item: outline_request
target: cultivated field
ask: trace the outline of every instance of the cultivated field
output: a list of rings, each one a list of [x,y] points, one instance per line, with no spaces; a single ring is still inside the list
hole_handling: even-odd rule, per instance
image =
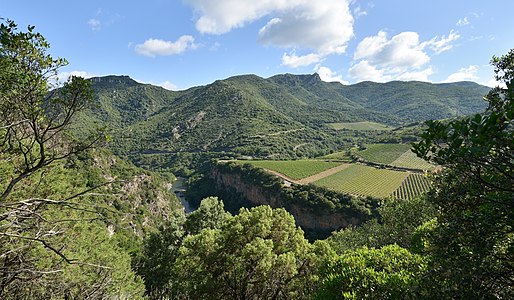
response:
[[[337,173],[314,182],[313,184],[325,187],[336,191],[364,196],[387,197],[390,195],[401,186],[403,181],[408,177],[410,173],[383,169],[378,169],[366,166],[354,164]]]
[[[341,164],[337,162],[330,162],[318,160],[302,160],[280,161],[263,160],[247,161],[240,160],[242,161],[235,161],[240,164],[249,163],[255,166],[260,167],[277,172],[295,180],[299,180],[319,173],[337,166]]]
[[[372,162],[386,164],[390,164],[411,148],[411,146],[407,144],[369,144],[365,150],[359,151],[356,154],[360,156],[366,160]]]
[[[367,122],[358,122],[336,123],[328,123],[327,125],[332,128],[336,130],[341,130],[345,129],[350,130],[367,131],[374,130],[391,130],[392,128],[387,126],[383,124],[373,122],[369,122],[365,121]]]
[[[369,144],[366,149],[355,153],[364,159],[371,162],[385,164],[393,166],[424,170],[429,170],[434,168],[433,165],[416,156],[411,150],[411,145],[407,144]]]
[[[430,188],[430,182],[426,175],[419,174],[411,174],[405,179],[400,187],[393,193],[393,197],[407,200],[411,199],[417,196],[426,191]]]
[[[359,164],[349,164],[311,159],[313,160],[297,160],[283,161],[261,160],[250,161],[240,160],[235,162],[241,164],[249,163],[254,166],[264,168],[277,175],[298,184],[312,184],[324,187],[336,191],[361,196],[370,196],[382,198],[391,197],[403,199],[411,199],[429,189],[430,183],[426,176],[422,174],[415,174],[410,172],[376,168]],[[397,164],[405,167],[422,169],[428,167],[433,167],[422,160],[418,161],[416,156],[409,150],[403,154],[397,155],[402,149],[396,145],[390,145],[386,147],[377,144],[367,149],[375,152],[368,152],[379,157],[379,150],[389,149],[388,161],[392,161],[391,165]],[[393,160],[393,156],[399,157]]]
[[[401,167],[424,170],[430,170],[434,168],[434,165],[431,164],[420,158],[414,153],[412,151],[408,150],[403,154],[391,163],[391,165]]]

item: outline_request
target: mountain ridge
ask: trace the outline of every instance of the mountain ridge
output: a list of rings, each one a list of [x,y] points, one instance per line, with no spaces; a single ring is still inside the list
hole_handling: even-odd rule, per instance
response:
[[[154,85],[139,83],[127,76],[115,75],[90,78],[98,106],[81,116],[81,127],[94,122],[112,130],[114,141],[111,148],[120,154],[196,152],[208,151],[233,153],[260,157],[313,155],[317,151],[336,148],[344,143],[343,138],[326,126],[330,123],[368,121],[376,122],[395,127],[431,119],[439,119],[469,114],[483,110],[485,103],[482,98],[489,88],[468,82],[441,84],[397,81],[386,83],[363,82],[352,85],[323,82],[317,73],[304,75],[280,74],[265,79],[253,74],[234,76],[205,85],[178,91],[170,91]]]

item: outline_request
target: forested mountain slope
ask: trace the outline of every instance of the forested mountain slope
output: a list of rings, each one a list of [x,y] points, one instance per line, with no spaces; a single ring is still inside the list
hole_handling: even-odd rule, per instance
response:
[[[112,76],[91,78],[98,108],[81,115],[81,125],[77,128],[86,128],[95,123],[110,128],[114,141],[112,148],[120,154],[194,152],[202,151],[227,152],[258,156],[266,156],[289,151],[302,147],[306,153],[332,147],[341,143],[340,139],[325,127],[325,123],[371,121],[397,126],[411,122],[465,115],[482,110],[485,106],[482,96],[487,92],[487,88],[474,83],[466,82],[446,84],[435,84],[420,82],[399,82],[379,83],[365,82],[347,86],[337,83],[323,82],[318,75],[299,75],[283,74],[266,79],[253,75],[244,75],[216,81],[209,85],[191,88],[184,91],[170,91],[152,85],[138,83],[126,76]]]

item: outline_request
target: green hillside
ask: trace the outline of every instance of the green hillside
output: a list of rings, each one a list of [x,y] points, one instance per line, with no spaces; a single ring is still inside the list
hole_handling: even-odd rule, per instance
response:
[[[440,119],[453,117],[463,115],[468,115],[483,110],[486,106],[486,102],[482,100],[482,96],[488,93],[489,88],[472,82],[465,82],[438,84],[412,81],[411,82],[393,81],[386,83],[362,82],[357,84],[345,86],[338,84],[333,84],[332,87],[342,95],[367,108],[396,116],[405,121],[421,121],[431,119]]]
[[[91,78],[98,107],[80,116],[76,132],[80,132],[94,125],[105,127],[113,138],[110,147],[118,154],[134,157],[138,155],[212,152],[276,159],[325,155],[329,151],[357,142],[356,136],[335,132],[328,124],[344,124],[373,122],[394,127],[413,121],[467,114],[480,110],[484,104],[481,100],[486,88],[472,83],[443,84],[439,85],[415,82],[397,82],[382,84],[366,82],[348,86],[320,81],[319,75],[299,75],[283,74],[266,79],[253,75],[236,76],[204,86],[196,87],[183,91],[170,91],[156,86],[138,83],[126,76],[111,76]],[[357,137],[370,136],[374,140],[379,133],[367,133]]]

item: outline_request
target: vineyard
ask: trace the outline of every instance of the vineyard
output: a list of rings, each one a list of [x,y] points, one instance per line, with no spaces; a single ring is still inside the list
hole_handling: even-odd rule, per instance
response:
[[[410,151],[411,146],[408,144],[371,144],[367,145],[367,149],[357,152],[357,154],[367,161],[384,164],[390,164],[402,156],[405,152]]]
[[[411,174],[406,178],[398,189],[393,193],[393,197],[401,199],[409,200],[421,194],[426,191],[430,188],[430,182],[426,175],[419,174]]]
[[[403,181],[409,176],[410,173],[383,169],[378,169],[371,167],[355,164],[335,174],[326,177],[312,183],[336,191],[362,196],[385,197],[390,195],[401,186]]]
[[[336,130],[341,130],[345,129],[350,130],[367,131],[374,130],[390,130],[391,128],[385,125],[379,123],[371,122],[353,122],[349,123],[329,123],[328,126]]]
[[[330,162],[318,160],[298,160],[282,161],[260,160],[253,161],[236,161],[236,163],[242,164],[249,163],[254,166],[259,167],[277,172],[286,176],[293,179],[297,180],[311,176],[340,165],[340,163],[336,162]]]
[[[346,164],[344,163],[310,159],[312,160],[291,160],[287,161],[255,160],[251,161],[241,160],[235,162],[239,164],[244,164],[248,163],[256,167],[260,167],[283,175],[287,179],[299,184],[312,184],[340,192],[361,196],[369,196],[381,198],[390,197],[404,199],[410,199],[421,194],[430,188],[430,181],[425,175],[402,171],[386,169],[381,169],[359,164]],[[410,146],[401,144],[373,144],[366,150],[360,152],[370,160],[386,162],[391,165],[416,169],[431,169],[433,166],[418,158],[410,150]],[[325,157],[346,157],[346,152],[339,152]]]
[[[434,165],[431,164],[420,158],[416,156],[416,154],[409,150],[408,150],[399,157],[394,161],[390,165],[401,167],[423,170],[430,170],[434,168]]]

